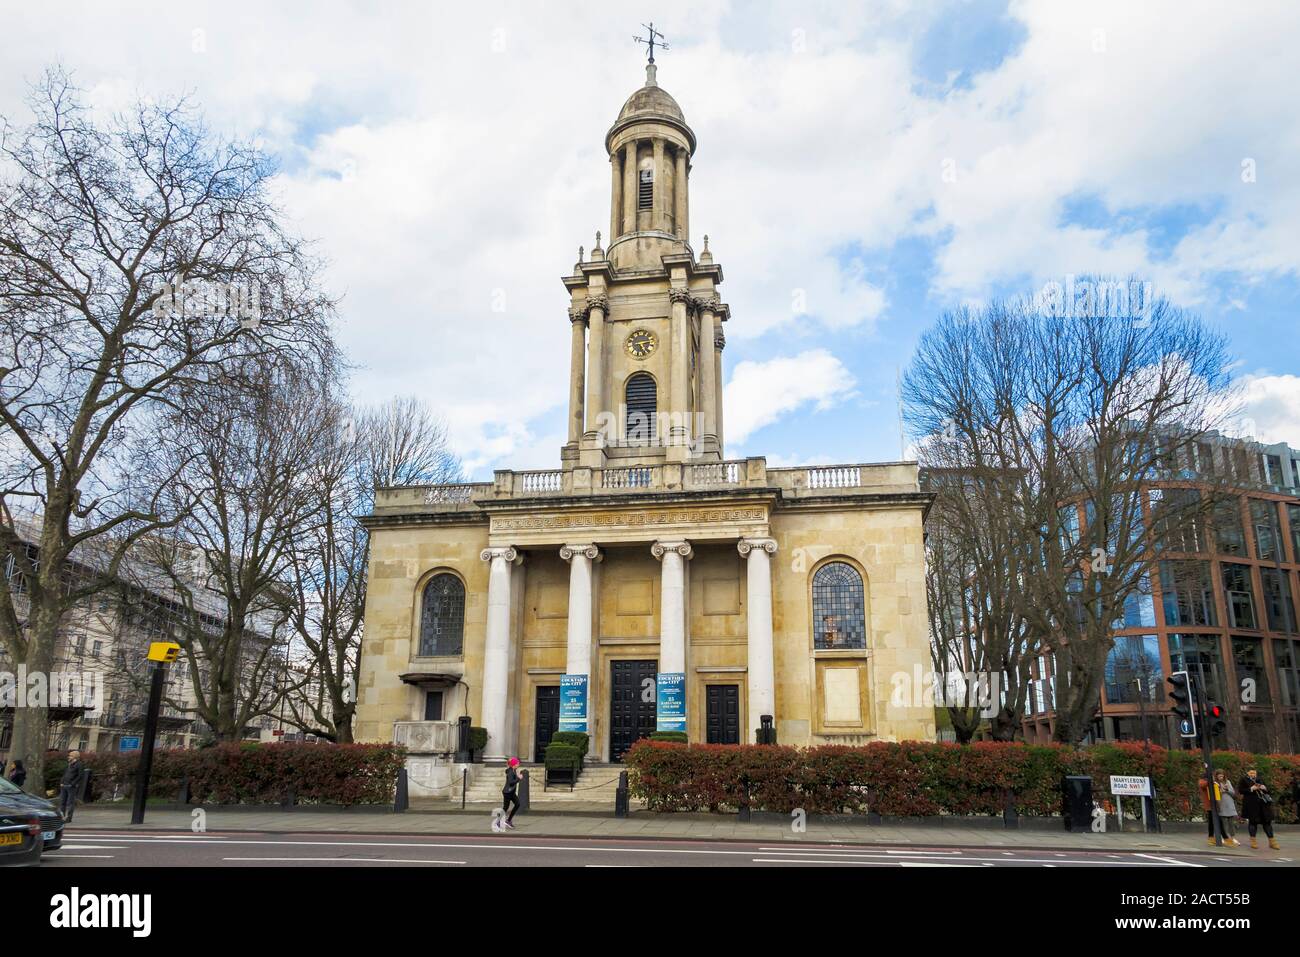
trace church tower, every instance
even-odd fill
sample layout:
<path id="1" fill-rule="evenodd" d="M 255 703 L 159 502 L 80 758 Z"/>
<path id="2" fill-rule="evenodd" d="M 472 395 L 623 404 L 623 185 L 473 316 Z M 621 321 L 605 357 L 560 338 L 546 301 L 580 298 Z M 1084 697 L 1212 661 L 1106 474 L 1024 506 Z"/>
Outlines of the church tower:
<path id="1" fill-rule="evenodd" d="M 627 99 L 605 138 L 611 173 L 608 246 L 602 249 L 600 233 L 589 257 L 581 253 L 572 275 L 563 278 L 571 297 L 571 371 L 568 440 L 561 453 L 564 468 L 613 468 L 721 460 L 723 444 L 722 373 L 723 325 L 730 311 L 717 295 L 723 272 L 709 253 L 707 235 L 698 259 L 691 245 L 689 227 L 689 176 L 697 140 L 676 100 L 658 85 L 653 59 L 646 65 L 646 82 Z"/>

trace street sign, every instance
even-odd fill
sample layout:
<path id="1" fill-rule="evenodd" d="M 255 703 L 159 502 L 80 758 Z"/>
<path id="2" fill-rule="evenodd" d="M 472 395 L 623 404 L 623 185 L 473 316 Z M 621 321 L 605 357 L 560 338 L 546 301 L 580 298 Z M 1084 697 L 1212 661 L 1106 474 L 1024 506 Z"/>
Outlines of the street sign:
<path id="1" fill-rule="evenodd" d="M 141 749 L 141 738 L 137 736 L 125 736 L 120 739 L 119 751 L 137 751 Z"/>
<path id="2" fill-rule="evenodd" d="M 1110 792 L 1116 796 L 1137 796 L 1146 797 L 1151 796 L 1151 787 L 1150 778 L 1144 776 L 1110 775 Z"/>

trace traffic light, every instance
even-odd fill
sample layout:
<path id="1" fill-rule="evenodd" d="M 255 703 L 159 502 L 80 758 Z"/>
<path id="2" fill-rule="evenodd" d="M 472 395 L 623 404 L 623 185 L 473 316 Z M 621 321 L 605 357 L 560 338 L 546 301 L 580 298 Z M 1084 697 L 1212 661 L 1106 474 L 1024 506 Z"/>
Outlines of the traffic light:
<path id="1" fill-rule="evenodd" d="M 1166 680 L 1171 686 L 1170 695 L 1174 702 L 1173 711 L 1177 721 L 1180 736 L 1186 738 L 1196 738 L 1197 732 L 1194 703 L 1191 696 L 1191 686 L 1188 671 L 1178 671 L 1169 675 Z"/>
<path id="2" fill-rule="evenodd" d="M 1226 729 L 1225 712 L 1223 707 L 1211 701 L 1206 708 L 1208 732 L 1213 737 L 1217 737 L 1223 734 Z"/>

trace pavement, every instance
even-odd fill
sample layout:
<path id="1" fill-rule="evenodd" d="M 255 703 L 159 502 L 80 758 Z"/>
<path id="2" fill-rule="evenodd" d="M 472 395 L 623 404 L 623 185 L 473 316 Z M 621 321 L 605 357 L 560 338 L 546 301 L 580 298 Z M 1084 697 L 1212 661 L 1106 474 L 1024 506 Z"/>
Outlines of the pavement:
<path id="1" fill-rule="evenodd" d="M 605 804 L 591 810 L 568 808 L 562 813 L 534 810 L 515 819 L 516 830 L 500 837 L 492 832 L 492 812 L 447 812 L 367 810 L 333 811 L 239 809 L 216 807 L 181 810 L 147 809 L 145 824 L 130 826 L 130 807 L 79 807 L 66 833 L 67 852 L 50 853 L 49 860 L 65 855 L 71 861 L 72 848 L 85 841 L 102 843 L 109 835 L 144 836 L 151 844 L 165 832 L 170 840 L 203 842 L 218 836 L 235 841 L 242 835 L 256 835 L 256 840 L 271 840 L 281 835 L 326 836 L 363 842 L 371 835 L 389 835 L 407 840 L 433 837 L 497 839 L 560 838 L 581 843 L 598 839 L 637 843 L 696 842 L 902 848 L 936 848 L 966 852 L 988 849 L 1011 852 L 1039 850 L 1129 855 L 1191 855 L 1188 859 L 1221 864 L 1252 863 L 1293 866 L 1300 862 L 1300 828 L 1278 828 L 1281 851 L 1272 851 L 1261 839 L 1261 849 L 1250 851 L 1243 830 L 1241 848 L 1208 848 L 1202 831 L 1177 831 L 1155 834 L 1139 832 L 1075 833 L 1059 830 L 927 825 L 868 824 L 864 818 L 811 818 L 800 831 L 789 820 L 778 815 L 755 815 L 751 822 L 740 822 L 735 815 L 672 814 L 635 811 L 627 818 L 615 818 Z"/>

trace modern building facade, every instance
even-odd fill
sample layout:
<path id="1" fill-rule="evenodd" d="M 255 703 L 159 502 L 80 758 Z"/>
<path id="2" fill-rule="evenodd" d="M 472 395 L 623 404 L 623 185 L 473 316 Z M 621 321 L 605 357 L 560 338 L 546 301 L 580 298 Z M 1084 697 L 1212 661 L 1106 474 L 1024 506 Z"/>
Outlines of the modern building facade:
<path id="1" fill-rule="evenodd" d="M 1143 507 L 1158 555 L 1157 571 L 1129 605 L 1108 661 L 1101 701 L 1092 736 L 1096 740 L 1144 740 L 1144 723 L 1152 741 L 1165 747 L 1190 747 L 1196 743 L 1178 736 L 1172 715 L 1165 676 L 1182 669 L 1204 680 L 1212 699 L 1227 710 L 1227 729 L 1216 745 L 1258 752 L 1300 752 L 1300 637 L 1296 599 L 1300 588 L 1300 451 L 1283 444 L 1268 445 L 1214 435 L 1173 461 L 1150 490 Z M 1024 720 L 1028 740 L 1051 740 L 1055 679 L 1050 656 L 1038 661 Z M 1214 505 L 1176 529 L 1161 528 L 1151 494 L 1216 498 Z"/>
<path id="2" fill-rule="evenodd" d="M 496 472 L 492 482 L 381 489 L 368 522 L 371 558 L 356 726 L 357 740 L 416 742 L 415 751 L 445 751 L 448 724 L 463 714 L 488 731 L 486 757 L 537 759 L 556 728 L 587 731 L 594 760 L 617 760 L 633 742 L 658 729 L 684 730 L 692 742 L 749 743 L 766 715 L 783 744 L 934 738 L 933 707 L 890 705 L 893 676 L 929 668 L 921 523 L 930 497 L 920 491 L 915 463 L 769 469 L 764 458 L 726 459 L 722 400 L 724 327 L 734 319 L 718 292 L 724 273 L 706 244 L 697 256 L 690 238 L 690 173 L 698 143 L 677 102 L 659 85 L 651 63 L 645 84 L 628 99 L 604 140 L 610 163 L 610 233 L 563 278 L 570 304 L 566 321 L 570 352 L 568 435 L 556 470 Z"/>

